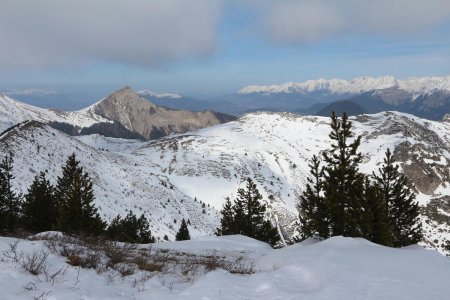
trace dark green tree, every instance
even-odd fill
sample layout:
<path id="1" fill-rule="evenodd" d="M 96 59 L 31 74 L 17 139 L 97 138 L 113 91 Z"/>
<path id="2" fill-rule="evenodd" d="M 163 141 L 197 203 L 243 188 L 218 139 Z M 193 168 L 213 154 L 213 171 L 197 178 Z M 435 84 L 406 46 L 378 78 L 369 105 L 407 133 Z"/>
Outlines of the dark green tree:
<path id="1" fill-rule="evenodd" d="M 179 230 L 176 235 L 176 241 L 190 240 L 190 236 L 187 224 L 186 225 L 185 219 L 182 219 L 181 225 Z"/>
<path id="2" fill-rule="evenodd" d="M 111 223 L 107 229 L 107 236 L 111 239 L 118 241 L 132 243 L 151 243 L 156 242 L 150 231 L 150 226 L 148 221 L 143 214 L 138 218 L 130 210 L 123 220 L 119 215 L 113 219 Z"/>
<path id="3" fill-rule="evenodd" d="M 395 164 L 393 156 L 388 148 L 382 167 L 378 170 L 378 174 L 373 174 L 377 185 L 381 192 L 388 214 L 391 229 L 393 236 L 393 247 L 400 247 L 418 243 L 422 237 L 421 225 L 419 218 L 419 209 L 418 204 L 415 200 L 415 195 L 410 185 L 408 178 L 399 172 L 399 166 Z"/>
<path id="4" fill-rule="evenodd" d="M 269 220 L 265 220 L 266 209 L 266 205 L 261 203 L 262 197 L 255 184 L 249 177 L 246 181 L 246 188 L 239 188 L 237 197 L 232 206 L 228 198 L 222 211 L 222 216 L 221 223 L 224 227 L 217 230 L 218 234 L 226 235 L 231 234 L 242 234 L 274 245 L 279 239 L 277 228 L 273 226 Z"/>
<path id="5" fill-rule="evenodd" d="M 234 217 L 234 213 L 233 206 L 229 197 L 227 197 L 224 205 L 221 212 L 222 216 L 221 221 L 221 227 L 216 229 L 216 234 L 219 235 L 228 235 L 233 234 L 237 231 L 238 231 Z"/>
<path id="6" fill-rule="evenodd" d="M 382 192 L 377 185 L 376 185 L 367 178 L 366 178 L 364 186 L 364 195 L 363 199 L 364 203 L 364 217 L 362 226 L 364 234 L 363 237 L 375 243 L 387 246 L 393 246 L 393 239 L 392 232 L 388 216 L 387 208 L 382 197 Z"/>
<path id="7" fill-rule="evenodd" d="M 93 186 L 92 182 L 89 176 L 79 164 L 74 153 L 68 159 L 63 169 L 63 174 L 58 180 L 55 194 L 58 205 L 58 213 L 56 225 L 56 229 L 68 233 L 78 233 L 93 235 L 100 235 L 103 231 L 106 225 L 101 219 L 93 203 L 94 199 Z"/>
<path id="8" fill-rule="evenodd" d="M 12 186 L 12 182 L 14 178 L 12 173 L 13 169 L 13 160 L 11 155 L 7 155 L 0 163 L 0 231 L 6 231 L 11 232 L 17 230 L 19 225 L 20 214 L 21 200 L 21 196 L 15 193 Z"/>
<path id="9" fill-rule="evenodd" d="M 362 159 L 362 155 L 358 150 L 360 143 L 361 137 L 359 136 L 350 141 L 354 136 L 351 130 L 352 124 L 348 119 L 347 113 L 344 113 L 341 122 L 333 111 L 331 118 L 331 132 L 329 136 L 332 142 L 331 148 L 323 153 L 323 157 L 325 166 L 323 170 L 324 194 L 329 212 L 330 220 L 330 232 L 329 236 L 341 235 L 346 236 L 359 237 L 365 235 L 361 226 L 364 217 L 362 200 L 364 191 L 364 180 L 365 176 L 359 172 L 358 166 Z"/>
<path id="10" fill-rule="evenodd" d="M 309 165 L 310 169 L 310 177 L 307 178 L 307 185 L 305 190 L 300 197 L 299 209 L 300 215 L 300 223 L 302 239 L 316 235 L 326 238 L 330 235 L 329 222 L 329 216 L 327 204 L 323 195 L 323 174 L 320 165 L 320 161 L 318 157 L 314 155 Z"/>
<path id="11" fill-rule="evenodd" d="M 34 232 L 40 232 L 52 230 L 56 223 L 57 210 L 54 192 L 54 188 L 46 178 L 45 173 L 41 172 L 38 176 L 36 176 L 25 197 L 25 199 L 22 205 L 22 224 L 26 230 Z"/>

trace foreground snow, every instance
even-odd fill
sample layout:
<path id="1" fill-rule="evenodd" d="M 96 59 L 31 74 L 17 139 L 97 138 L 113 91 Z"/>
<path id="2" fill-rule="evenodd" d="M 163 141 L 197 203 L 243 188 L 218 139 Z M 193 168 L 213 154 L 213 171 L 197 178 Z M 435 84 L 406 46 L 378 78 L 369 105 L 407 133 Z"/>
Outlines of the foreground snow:
<path id="1" fill-rule="evenodd" d="M 395 249 L 379 246 L 362 239 L 357 239 L 338 237 L 319 242 L 309 240 L 280 250 L 273 250 L 266 244 L 241 236 L 230 236 L 226 237 L 205 237 L 190 241 L 153 244 L 153 249 L 200 255 L 212 253 L 229 257 L 235 255 L 255 264 L 255 273 L 250 275 L 231 274 L 220 269 L 192 277 L 187 277 L 176 273 L 152 273 L 137 271 L 131 275 L 123 277 L 115 271 L 109 270 L 99 273 L 92 269 L 82 269 L 68 265 L 65 258 L 56 254 L 50 254 L 47 261 L 50 274 L 62 268 L 65 272 L 52 280 L 47 280 L 44 275 L 34 276 L 28 273 L 10 258 L 1 254 L 0 265 L 0 285 L 2 289 L 2 299 L 78 299 L 305 299 L 447 299 L 450 294 L 450 260 L 433 251 L 429 251 L 417 246 L 400 249 Z M 42 241 L 33 241 L 21 240 L 18 245 L 18 252 L 23 251 L 25 256 L 34 251 L 48 250 Z M 0 238 L 0 253 L 6 253 L 15 239 L 7 238 Z M 148 248 L 148 244 L 139 247 Z"/>

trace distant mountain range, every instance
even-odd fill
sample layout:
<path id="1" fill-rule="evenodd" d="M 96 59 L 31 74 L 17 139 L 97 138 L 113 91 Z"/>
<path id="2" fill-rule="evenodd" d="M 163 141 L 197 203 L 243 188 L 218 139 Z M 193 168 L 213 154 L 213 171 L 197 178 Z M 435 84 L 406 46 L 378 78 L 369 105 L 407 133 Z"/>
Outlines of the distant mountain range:
<path id="1" fill-rule="evenodd" d="M 247 86 L 233 94 L 207 100 L 203 100 L 177 95 L 177 98 L 157 96 L 153 94 L 141 94 L 146 98 L 160 105 L 173 108 L 188 109 L 197 111 L 205 109 L 210 109 L 237 116 L 250 112 L 260 111 L 283 112 L 294 112 L 303 114 L 328 115 L 332 110 L 343 111 L 348 110 L 350 114 L 369 113 L 375 113 L 388 110 L 406 112 L 424 118 L 435 120 L 441 120 L 444 115 L 450 112 L 450 76 L 442 77 L 433 77 L 411 78 L 403 80 L 397 79 L 391 76 L 377 77 L 361 77 L 350 80 L 335 79 L 327 80 L 323 79 L 313 80 L 297 83 L 291 82 L 279 85 L 259 86 Z"/>
<path id="2" fill-rule="evenodd" d="M 441 120 L 443 116 L 450 112 L 450 76 L 397 79 L 391 76 L 381 77 L 359 77 L 351 80 L 335 79 L 319 79 L 296 83 L 292 82 L 277 85 L 259 86 L 247 86 L 231 94 L 204 99 L 197 98 L 177 93 L 158 93 L 148 90 L 141 90 L 135 93 L 148 100 L 153 104 L 165 108 L 198 112 L 209 110 L 235 116 L 241 116 L 247 113 L 260 111 L 281 112 L 292 112 L 307 115 L 329 115 L 332 110 L 341 111 L 349 110 L 349 114 L 370 113 L 375 113 L 383 111 L 397 111 L 404 112 L 432 120 Z M 71 95 L 61 94 L 51 90 L 27 89 L 25 90 L 5 90 L 4 94 L 9 97 L 40 106 L 48 107 L 46 101 L 64 104 L 61 99 L 73 101 Z M 76 103 L 89 103 L 78 95 Z"/>

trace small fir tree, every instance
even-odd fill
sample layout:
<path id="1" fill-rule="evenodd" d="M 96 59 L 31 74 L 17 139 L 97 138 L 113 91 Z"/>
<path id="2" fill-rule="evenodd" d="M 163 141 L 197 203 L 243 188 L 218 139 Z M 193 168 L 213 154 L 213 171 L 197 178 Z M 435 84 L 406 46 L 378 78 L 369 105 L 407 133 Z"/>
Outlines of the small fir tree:
<path id="1" fill-rule="evenodd" d="M 249 177 L 246 181 L 246 188 L 239 188 L 237 197 L 232 206 L 230 201 L 228 198 L 222 211 L 222 217 L 221 222 L 222 228 L 217 229 L 217 233 L 221 235 L 238 234 L 242 234 L 274 245 L 279 239 L 278 233 L 277 229 L 273 226 L 269 220 L 265 220 L 266 206 L 260 203 L 262 196 L 259 192 L 254 182 Z"/>
<path id="2" fill-rule="evenodd" d="M 66 164 L 63 168 L 63 176 L 58 178 L 58 183 L 56 189 L 56 200 L 58 204 L 58 213 L 56 225 L 56 229 L 68 233 L 80 233 L 92 235 L 98 235 L 102 233 L 106 225 L 101 219 L 94 204 L 93 184 L 88 174 L 84 172 L 82 167 L 79 166 L 79 161 L 76 160 L 75 154 L 72 154 L 68 159 Z"/>
<path id="3" fill-rule="evenodd" d="M 391 229 L 393 236 L 393 247 L 400 247 L 418 243 L 422 237 L 421 226 L 419 218 L 419 209 L 418 204 L 415 200 L 415 195 L 410 186 L 408 178 L 399 172 L 399 166 L 395 164 L 393 156 L 389 149 L 387 149 L 383 166 L 378 170 L 378 174 L 373 174 L 377 185 L 381 191 L 382 197 L 387 209 Z"/>
<path id="4" fill-rule="evenodd" d="M 36 176 L 25 197 L 25 200 L 22 206 L 22 223 L 25 229 L 34 232 L 41 232 L 51 230 L 55 226 L 57 213 L 56 203 L 54 193 L 54 188 L 46 178 L 45 173 L 41 172 L 39 176 Z"/>
<path id="5" fill-rule="evenodd" d="M 107 230 L 107 236 L 111 239 L 118 241 L 132 243 L 151 243 L 156 242 L 150 231 L 150 226 L 148 221 L 143 214 L 138 218 L 130 210 L 123 220 L 119 215 L 113 219 Z"/>
<path id="6" fill-rule="evenodd" d="M 186 225 L 185 219 L 182 219 L 181 225 L 179 230 L 176 235 L 176 241 L 190 240 L 190 236 L 187 224 Z"/>
<path id="7" fill-rule="evenodd" d="M 233 234 L 237 231 L 236 224 L 234 219 L 234 215 L 233 206 L 229 197 L 228 196 L 221 212 L 222 216 L 221 221 L 221 227 L 216 230 L 216 234 L 219 235 L 228 235 Z"/>
<path id="8" fill-rule="evenodd" d="M 316 235 L 326 238 L 329 234 L 329 221 L 328 208 L 323 193 L 323 187 L 324 183 L 322 178 L 323 174 L 320 165 L 320 161 L 318 157 L 314 155 L 309 166 L 311 176 L 307 178 L 307 184 L 306 189 L 300 197 L 299 212 L 300 210 L 300 224 L 302 235 L 302 239 Z"/>
<path id="9" fill-rule="evenodd" d="M 13 169 L 13 160 L 11 155 L 7 155 L 0 163 L 0 231 L 6 231 L 10 232 L 14 231 L 18 229 L 19 224 L 21 201 L 21 196 L 17 194 L 13 191 L 12 182 L 14 178 L 12 173 Z"/>
<path id="10" fill-rule="evenodd" d="M 386 206 L 383 200 L 382 193 L 378 186 L 373 183 L 366 177 L 364 188 L 364 195 L 363 199 L 365 206 L 363 223 L 361 227 L 364 228 L 365 238 L 375 243 L 387 246 L 393 246 L 393 237 Z"/>

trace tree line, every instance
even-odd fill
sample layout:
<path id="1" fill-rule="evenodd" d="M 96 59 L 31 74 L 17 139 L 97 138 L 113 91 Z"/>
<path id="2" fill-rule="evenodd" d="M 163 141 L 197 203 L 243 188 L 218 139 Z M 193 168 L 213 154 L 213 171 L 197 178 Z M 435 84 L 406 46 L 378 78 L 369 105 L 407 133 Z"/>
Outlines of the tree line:
<path id="1" fill-rule="evenodd" d="M 6 155 L 0 163 L 0 232 L 9 234 L 22 230 L 35 233 L 53 230 L 60 231 L 68 234 L 101 236 L 113 240 L 134 243 L 151 243 L 156 240 L 151 233 L 149 222 L 143 213 L 139 218 L 130 211 L 124 218 L 118 215 L 113 219 L 109 225 L 101 218 L 94 204 L 94 194 L 92 180 L 76 158 L 75 154 L 71 154 L 62 168 L 62 175 L 58 177 L 56 185 L 52 185 L 43 171 L 35 177 L 25 196 L 15 193 L 12 184 L 14 179 L 13 172 L 13 160 L 11 155 Z M 187 224 L 183 218 L 177 239 L 190 239 Z"/>

